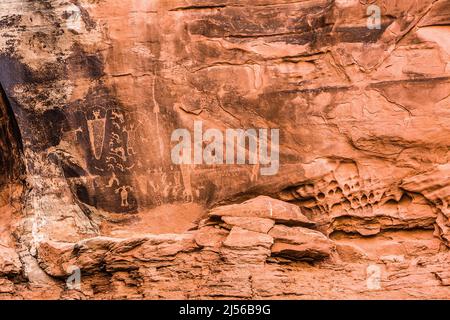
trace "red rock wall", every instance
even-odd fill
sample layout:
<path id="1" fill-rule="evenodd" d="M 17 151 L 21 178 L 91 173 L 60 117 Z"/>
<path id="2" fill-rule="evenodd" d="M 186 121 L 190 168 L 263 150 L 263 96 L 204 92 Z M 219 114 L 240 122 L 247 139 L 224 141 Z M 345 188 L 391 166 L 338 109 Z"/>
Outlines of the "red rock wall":
<path id="1" fill-rule="evenodd" d="M 0 268 L 0 294 L 5 298 L 36 298 L 45 287 L 45 297 L 52 298 L 388 298 L 448 298 L 449 193 L 450 97 L 450 2 L 446 0 L 400 1 L 313 0 L 309 1 L 265 0 L 196 0 L 122 1 L 108 0 L 34 1 L 0 1 L 0 82 L 3 93 L 0 103 L 0 219 Z M 279 129 L 279 170 L 273 175 L 262 175 L 264 165 L 176 164 L 171 157 L 173 131 L 184 127 L 193 134 L 196 121 L 206 129 Z M 77 269 L 81 275 L 80 287 L 68 287 L 66 281 Z M 380 21 L 374 20 L 370 5 L 380 9 Z"/>

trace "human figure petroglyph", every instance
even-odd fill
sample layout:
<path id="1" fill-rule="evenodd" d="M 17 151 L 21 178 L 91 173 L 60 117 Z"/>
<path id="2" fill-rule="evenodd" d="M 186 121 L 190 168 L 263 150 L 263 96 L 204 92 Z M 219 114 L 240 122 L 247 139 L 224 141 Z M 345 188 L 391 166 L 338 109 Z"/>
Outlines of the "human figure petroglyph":
<path id="1" fill-rule="evenodd" d="M 87 119 L 87 124 L 89 135 L 89 139 L 91 147 L 94 156 L 98 161 L 101 157 L 103 152 L 103 147 L 105 136 L 106 121 L 106 117 L 102 117 L 100 110 L 94 110 L 92 114 L 93 119 Z"/>
<path id="2" fill-rule="evenodd" d="M 129 207 L 129 201 L 128 203 L 129 194 L 133 189 L 132 187 L 128 186 L 124 186 L 117 188 L 115 191 L 116 194 L 120 194 L 121 200 L 121 206 L 124 207 Z"/>

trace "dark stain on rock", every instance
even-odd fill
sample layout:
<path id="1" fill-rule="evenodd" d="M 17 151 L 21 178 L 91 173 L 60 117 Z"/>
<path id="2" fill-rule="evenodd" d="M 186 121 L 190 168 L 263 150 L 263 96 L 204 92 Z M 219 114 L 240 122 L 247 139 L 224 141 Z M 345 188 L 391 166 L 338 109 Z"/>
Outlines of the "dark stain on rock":
<path id="1" fill-rule="evenodd" d="M 375 29 L 371 30 L 366 27 L 351 27 L 347 28 L 347 27 L 338 28 L 335 30 L 336 34 L 336 42 L 357 43 L 376 43 L 380 38 L 384 32 L 391 23 L 385 23 L 381 25 L 381 29 Z"/>
<path id="2" fill-rule="evenodd" d="M 0 57 L 0 81 L 4 87 L 7 96 L 14 85 L 29 82 L 33 79 L 33 74 L 31 70 L 17 59 L 12 57 L 8 55 L 2 54 Z"/>
<path id="3" fill-rule="evenodd" d="M 276 11 L 264 9 L 253 9 L 251 13 L 243 13 L 241 9 L 227 9 L 215 14 L 207 15 L 188 24 L 188 29 L 190 33 L 212 38 L 220 37 L 238 41 L 242 41 L 246 39 L 263 38 L 267 42 L 284 42 L 290 44 L 300 45 L 311 44 L 313 48 L 325 46 L 339 42 L 356 43 L 375 43 L 382 35 L 388 26 L 392 23 L 393 19 L 385 19 L 380 29 L 371 30 L 366 27 L 343 27 L 333 30 L 334 24 L 332 6 L 328 2 L 326 5 L 303 8 L 299 11 L 297 16 L 289 14 L 288 7 L 280 9 Z"/>
<path id="4" fill-rule="evenodd" d="M 16 14 L 12 15 L 10 15 L 2 18 L 1 20 L 0 18 L 0 29 L 4 29 L 13 27 L 17 27 L 20 24 L 22 17 L 23 16 Z"/>
<path id="5" fill-rule="evenodd" d="M 21 105 L 15 98 L 14 89 L 15 85 L 39 84 L 58 80 L 63 73 L 58 65 L 54 66 L 49 64 L 45 66 L 39 72 L 34 72 L 27 66 L 16 59 L 9 56 L 0 55 L 0 83 L 4 84 L 6 95 L 11 104 L 11 110 L 17 120 L 18 130 L 21 134 L 21 139 L 26 146 L 35 151 L 42 151 L 52 146 L 58 145 L 62 136 L 62 128 L 64 127 L 65 119 L 64 113 L 58 109 L 52 109 L 40 112 Z M 45 103 L 49 101 L 46 92 L 44 91 L 36 95 L 30 104 L 36 104 L 41 101 Z"/>
<path id="6" fill-rule="evenodd" d="M 83 77 L 97 79 L 104 75 L 102 58 L 94 54 L 88 54 L 78 46 L 73 47 L 73 53 L 66 59 L 58 58 L 57 62 L 44 64 L 39 70 L 33 71 L 26 65 L 21 62 L 16 58 L 9 55 L 0 55 L 0 81 L 3 83 L 8 94 L 13 85 L 22 84 L 40 84 Z"/>
<path id="7" fill-rule="evenodd" d="M 9 126 L 8 130 L 13 137 L 14 135 L 14 141 L 19 149 L 20 152 L 23 152 L 22 138 L 16 118 L 13 111 L 9 100 L 3 87 L 0 82 L 0 100 L 3 106 L 1 113 L 1 118 L 9 120 Z"/>
<path id="8" fill-rule="evenodd" d="M 95 206 L 110 212 L 121 213 L 129 213 L 137 211 L 138 203 L 131 181 L 131 176 L 134 172 L 136 157 L 129 154 L 128 136 L 124 128 L 130 128 L 130 124 L 123 107 L 106 86 L 101 84 L 91 88 L 83 99 L 78 100 L 67 106 L 67 113 L 70 117 L 68 127 L 79 130 L 75 136 L 81 153 L 86 160 L 87 172 L 97 177 L 89 180 L 88 184 L 84 185 L 89 196 L 79 200 L 87 204 L 86 199 L 95 199 Z"/>
<path id="9" fill-rule="evenodd" d="M 89 54 L 84 51 L 79 45 L 74 45 L 72 48 L 72 53 L 70 57 L 66 59 L 65 64 L 67 67 L 66 73 L 71 75 L 70 79 L 74 77 L 76 78 L 83 77 L 94 79 L 98 79 L 104 75 L 103 66 L 103 62 L 102 58 L 95 54 Z"/>

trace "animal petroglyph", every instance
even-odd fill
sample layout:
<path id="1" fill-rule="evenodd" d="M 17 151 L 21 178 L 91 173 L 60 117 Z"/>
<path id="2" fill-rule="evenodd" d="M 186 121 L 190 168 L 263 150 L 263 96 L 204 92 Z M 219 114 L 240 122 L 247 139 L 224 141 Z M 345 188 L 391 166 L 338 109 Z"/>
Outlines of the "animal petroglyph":
<path id="1" fill-rule="evenodd" d="M 108 182 L 108 183 L 107 187 L 111 187 L 115 184 L 117 184 L 119 187 L 119 180 L 116 175 L 115 172 L 112 172 L 112 175 Z"/>

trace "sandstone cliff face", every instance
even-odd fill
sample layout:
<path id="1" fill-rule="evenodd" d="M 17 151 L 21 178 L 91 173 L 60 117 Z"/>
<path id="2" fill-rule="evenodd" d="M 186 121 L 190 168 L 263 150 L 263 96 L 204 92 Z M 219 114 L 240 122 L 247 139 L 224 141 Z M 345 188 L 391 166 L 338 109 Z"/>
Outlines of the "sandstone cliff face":
<path id="1" fill-rule="evenodd" d="M 0 298 L 245 298 L 450 298 L 449 246 L 450 242 L 450 110 L 450 0 L 397 1 L 315 0 L 153 0 L 0 0 Z M 279 171 L 273 175 L 261 175 L 262 165 L 173 164 L 171 132 L 182 127 L 191 132 L 200 120 L 204 129 L 263 128 L 279 129 Z M 374 4 L 381 12 L 380 28 L 369 28 L 368 8 Z M 76 274 L 80 280 L 75 287 L 65 282 Z"/>

